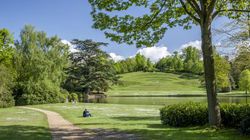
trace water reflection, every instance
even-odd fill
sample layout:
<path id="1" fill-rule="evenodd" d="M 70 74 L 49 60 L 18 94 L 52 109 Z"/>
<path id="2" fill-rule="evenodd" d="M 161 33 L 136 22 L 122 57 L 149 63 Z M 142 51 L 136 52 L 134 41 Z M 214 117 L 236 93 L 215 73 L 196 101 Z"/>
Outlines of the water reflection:
<path id="1" fill-rule="evenodd" d="M 128 104 L 147 105 L 166 105 L 182 103 L 191 102 L 207 102 L 207 100 L 205 96 L 203 97 L 109 97 L 100 99 L 92 99 L 87 101 L 90 103 L 101 103 L 118 104 Z M 250 100 L 250 97 L 219 97 L 219 102 L 222 103 L 235 103 L 239 104 L 248 103 L 248 100 Z"/>

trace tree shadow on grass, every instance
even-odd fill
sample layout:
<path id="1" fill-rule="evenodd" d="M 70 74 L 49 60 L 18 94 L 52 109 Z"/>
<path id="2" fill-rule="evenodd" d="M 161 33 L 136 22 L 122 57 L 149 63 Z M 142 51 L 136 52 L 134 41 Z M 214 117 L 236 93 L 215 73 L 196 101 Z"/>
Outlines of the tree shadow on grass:
<path id="1" fill-rule="evenodd" d="M 130 116 L 132 117 L 126 116 L 121 116 L 119 117 L 112 117 L 112 119 L 115 119 L 121 121 L 138 121 L 143 120 L 147 120 L 151 121 L 149 120 L 156 121 L 154 120 L 159 120 L 161 119 L 157 116 L 151 116 L 147 117 L 143 116 Z"/>
<path id="2" fill-rule="evenodd" d="M 199 75 L 197 75 L 189 73 L 183 73 L 178 77 L 180 78 L 189 80 L 194 79 L 198 79 L 199 77 Z"/>
<path id="3" fill-rule="evenodd" d="M 165 125 L 159 124 L 149 124 L 147 125 L 148 129 L 136 129 L 130 130 L 130 131 L 143 136 L 146 139 L 155 139 L 174 140 L 184 140 L 182 139 L 189 140 L 200 139 L 204 140 L 208 140 L 212 139 L 217 140 L 234 140 L 238 139 L 245 140 L 249 140 L 250 136 L 244 136 L 240 134 L 237 130 L 233 129 L 226 129 L 224 128 L 219 130 L 217 129 L 206 127 L 183 127 L 185 128 L 170 127 Z"/>
<path id="4" fill-rule="evenodd" d="M 217 130 L 212 128 L 206 127 L 187 127 L 181 128 L 171 127 L 158 123 L 154 123 L 152 124 L 144 124 L 148 126 L 145 128 L 131 129 L 125 130 L 121 130 L 118 128 L 108 128 L 110 129 L 97 128 L 91 129 L 87 128 L 83 128 L 83 131 L 89 133 L 94 134 L 93 136 L 96 138 L 109 138 L 111 137 L 115 139 L 136 139 L 149 140 L 153 139 L 158 140 L 192 140 L 197 139 L 208 140 L 212 139 L 217 140 L 234 140 L 238 139 L 245 140 L 249 140 L 250 136 L 242 136 L 237 130 L 233 129 L 225 129 Z M 90 125 L 95 125 L 95 123 L 91 123 Z M 100 125 L 100 123 L 96 123 L 96 125 Z M 82 125 L 89 125 L 87 124 L 79 124 Z M 137 125 L 136 123 L 132 125 Z M 137 124 L 140 125 L 142 124 Z"/>
<path id="5" fill-rule="evenodd" d="M 51 135 L 48 128 L 44 127 L 35 126 L 31 126 L 15 125 L 10 125 L 6 126 L 0 126 L 0 140 L 51 140 Z"/>

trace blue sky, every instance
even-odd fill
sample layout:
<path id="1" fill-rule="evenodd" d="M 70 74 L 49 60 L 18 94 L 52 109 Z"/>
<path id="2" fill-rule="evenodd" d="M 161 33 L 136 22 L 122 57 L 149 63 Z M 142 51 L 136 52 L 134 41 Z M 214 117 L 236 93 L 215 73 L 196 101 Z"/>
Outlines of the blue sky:
<path id="1" fill-rule="evenodd" d="M 109 53 L 111 52 L 127 57 L 133 55 L 139 50 L 132 45 L 131 46 L 124 44 L 117 44 L 106 39 L 103 32 L 91 28 L 92 24 L 92 20 L 90 14 L 91 8 L 87 0 L 1 0 L 0 17 L 0 28 L 7 28 L 13 33 L 15 38 L 17 39 L 21 30 L 25 24 L 30 24 L 36 27 L 37 30 L 42 30 L 46 32 L 50 36 L 57 35 L 61 38 L 69 41 L 75 38 L 82 39 L 92 39 L 96 41 L 101 41 L 109 43 L 109 45 L 107 48 L 103 49 Z M 179 49 L 181 45 L 185 44 L 192 41 L 200 40 L 200 32 L 199 27 L 194 27 L 190 30 L 187 31 L 182 29 L 182 27 L 177 27 L 167 31 L 165 36 L 156 46 L 167 46 L 167 50 L 171 52 Z M 220 19 L 215 22 L 213 26 L 218 27 L 224 23 L 225 19 Z M 137 9 L 130 12 L 135 14 L 138 13 Z M 215 43 L 217 40 L 215 38 Z"/>

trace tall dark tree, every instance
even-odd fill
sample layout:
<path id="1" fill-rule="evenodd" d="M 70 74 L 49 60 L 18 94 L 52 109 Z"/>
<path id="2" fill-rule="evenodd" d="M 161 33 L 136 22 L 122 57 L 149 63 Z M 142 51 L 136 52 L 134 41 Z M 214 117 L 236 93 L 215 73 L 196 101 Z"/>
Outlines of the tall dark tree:
<path id="1" fill-rule="evenodd" d="M 249 0 L 156 0 L 152 1 L 146 0 L 125 0 L 127 1 L 119 0 L 104 1 L 96 0 L 89 0 L 89 1 L 93 8 L 92 15 L 94 22 L 93 27 L 101 30 L 105 30 L 105 35 L 113 41 L 120 43 L 136 44 L 137 47 L 146 46 L 152 46 L 160 40 L 164 36 L 166 29 L 178 26 L 184 26 L 185 29 L 190 29 L 192 24 L 199 25 L 201 32 L 202 48 L 206 86 L 208 103 L 209 113 L 209 124 L 219 126 L 221 123 L 221 119 L 219 106 L 217 98 L 214 62 L 212 42 L 211 26 L 215 18 L 221 15 L 225 15 L 232 18 L 238 18 L 242 12 L 250 12 L 249 7 Z M 142 16 L 138 16 L 134 17 L 128 14 L 123 16 L 114 15 L 114 16 L 109 15 L 110 12 L 119 11 L 123 11 L 136 6 L 138 7 L 149 8 L 151 13 L 142 13 Z"/>
<path id="2" fill-rule="evenodd" d="M 99 42 L 95 42 L 91 40 L 83 40 L 85 41 L 75 39 L 71 43 L 76 46 L 77 52 L 71 53 L 70 58 L 72 62 L 72 63 L 68 70 L 69 77 L 66 81 L 65 88 L 72 92 L 74 91 L 79 92 L 81 92 L 87 94 L 94 91 L 99 92 L 105 92 L 109 89 L 111 84 L 113 84 L 117 82 L 118 78 L 115 74 L 115 70 L 111 61 L 108 54 L 100 49 L 100 47 L 108 45 L 105 43 Z"/>

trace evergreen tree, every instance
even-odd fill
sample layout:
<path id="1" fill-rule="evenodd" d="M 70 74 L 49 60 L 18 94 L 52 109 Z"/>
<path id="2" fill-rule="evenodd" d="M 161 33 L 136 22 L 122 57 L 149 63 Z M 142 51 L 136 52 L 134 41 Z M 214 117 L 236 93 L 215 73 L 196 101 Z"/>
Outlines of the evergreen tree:
<path id="1" fill-rule="evenodd" d="M 113 65 L 112 61 L 110 61 L 108 54 L 100 49 L 101 46 L 105 46 L 107 44 L 105 43 L 99 42 L 95 42 L 91 40 L 84 40 L 84 41 L 76 39 L 72 41 L 72 44 L 76 46 L 77 52 L 71 53 L 70 58 L 72 62 L 72 63 L 68 70 L 69 77 L 67 79 L 65 86 L 68 91 L 75 92 L 73 91 L 89 94 L 89 93 L 94 91 L 101 92 L 105 92 L 109 89 L 111 84 L 115 84 L 117 82 L 118 78 L 116 75 Z"/>

